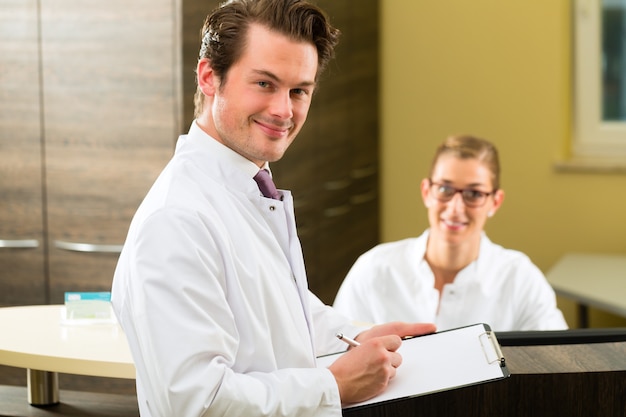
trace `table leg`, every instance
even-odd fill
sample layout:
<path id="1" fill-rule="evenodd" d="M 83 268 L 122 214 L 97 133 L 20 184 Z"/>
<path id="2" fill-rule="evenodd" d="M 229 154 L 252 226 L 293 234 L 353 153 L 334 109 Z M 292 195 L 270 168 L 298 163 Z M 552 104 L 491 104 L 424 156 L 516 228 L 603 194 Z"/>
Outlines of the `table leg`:
<path id="1" fill-rule="evenodd" d="M 588 328 L 589 326 L 589 317 L 588 306 L 584 304 L 579 304 L 578 307 L 579 327 L 582 328 Z"/>
<path id="2" fill-rule="evenodd" d="M 37 406 L 52 405 L 59 403 L 58 373 L 52 372 L 29 369 L 27 369 L 27 379 L 28 401 L 31 405 Z"/>

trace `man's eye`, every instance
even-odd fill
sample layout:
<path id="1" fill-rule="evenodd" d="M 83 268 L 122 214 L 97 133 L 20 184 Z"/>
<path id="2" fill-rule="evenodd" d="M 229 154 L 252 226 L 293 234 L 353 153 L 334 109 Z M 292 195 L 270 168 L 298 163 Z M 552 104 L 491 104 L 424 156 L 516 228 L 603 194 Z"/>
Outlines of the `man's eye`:
<path id="1" fill-rule="evenodd" d="M 270 84 L 268 82 L 264 81 L 259 81 L 258 84 L 261 87 L 266 88 L 270 86 Z"/>
<path id="2" fill-rule="evenodd" d="M 291 90 L 292 94 L 297 95 L 305 95 L 309 93 L 305 90 L 300 88 L 296 88 Z"/>

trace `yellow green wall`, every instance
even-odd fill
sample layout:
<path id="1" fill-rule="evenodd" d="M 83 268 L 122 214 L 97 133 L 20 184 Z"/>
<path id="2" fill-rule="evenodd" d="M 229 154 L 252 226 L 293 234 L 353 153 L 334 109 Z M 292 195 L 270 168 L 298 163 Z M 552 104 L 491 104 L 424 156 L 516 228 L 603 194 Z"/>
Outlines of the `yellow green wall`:
<path id="1" fill-rule="evenodd" d="M 507 194 L 503 207 L 487 226 L 488 235 L 497 243 L 526 252 L 545 273 L 565 252 L 593 252 L 626 253 L 626 174 L 556 173 L 552 164 L 567 154 L 571 132 L 571 0 L 444 0 L 383 0 L 381 4 L 381 104 L 382 169 L 381 179 L 382 241 L 389 241 L 419 234 L 427 225 L 426 213 L 419 196 L 419 181 L 426 175 L 435 146 L 450 133 L 470 133 L 490 139 L 497 144 L 501 155 L 503 188 Z M 591 326 L 626 326 L 626 320 L 591 310 Z M 559 303 L 571 327 L 576 327 L 575 305 L 559 297 Z"/>

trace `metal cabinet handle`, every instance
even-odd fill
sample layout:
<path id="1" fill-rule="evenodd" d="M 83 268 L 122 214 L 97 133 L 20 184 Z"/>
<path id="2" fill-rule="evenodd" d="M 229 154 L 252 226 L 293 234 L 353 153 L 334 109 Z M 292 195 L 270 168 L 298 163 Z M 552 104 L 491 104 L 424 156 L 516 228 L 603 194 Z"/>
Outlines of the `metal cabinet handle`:
<path id="1" fill-rule="evenodd" d="M 376 165 L 372 164 L 367 166 L 359 168 L 356 168 L 351 171 L 350 174 L 353 179 L 360 179 L 372 176 L 377 173 L 378 170 Z"/>
<path id="2" fill-rule="evenodd" d="M 58 240 L 54 242 L 55 247 L 66 250 L 71 251 L 83 252 L 96 253 L 120 253 L 122 249 L 123 245 L 116 245 L 98 244 L 84 243 L 72 242 L 58 241 Z"/>
<path id="3" fill-rule="evenodd" d="M 324 216 L 327 217 L 335 217 L 344 215 L 351 211 L 351 206 L 348 204 L 345 205 L 328 208 L 323 211 Z"/>
<path id="4" fill-rule="evenodd" d="M 0 248 L 38 248 L 39 244 L 38 240 L 34 239 L 9 240 L 8 240 L 0 239 Z"/>
<path id="5" fill-rule="evenodd" d="M 351 196 L 350 199 L 351 204 L 355 205 L 364 204 L 369 202 L 374 201 L 377 195 L 377 190 L 373 190 L 368 192 L 361 194 Z"/>
<path id="6" fill-rule="evenodd" d="M 337 180 L 329 181 L 323 183 L 323 188 L 330 191 L 341 190 L 347 188 L 351 185 L 351 180 L 349 179 L 341 179 Z"/>

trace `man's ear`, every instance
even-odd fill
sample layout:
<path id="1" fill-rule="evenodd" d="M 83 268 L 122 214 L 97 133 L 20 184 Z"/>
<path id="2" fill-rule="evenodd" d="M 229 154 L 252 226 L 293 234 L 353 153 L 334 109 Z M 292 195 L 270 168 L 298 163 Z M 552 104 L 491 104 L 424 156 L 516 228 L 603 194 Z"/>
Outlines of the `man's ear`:
<path id="1" fill-rule="evenodd" d="M 213 96 L 218 86 L 219 81 L 218 81 L 214 71 L 208 58 L 203 58 L 198 61 L 197 68 L 197 76 L 198 86 L 201 91 L 207 96 Z"/>

